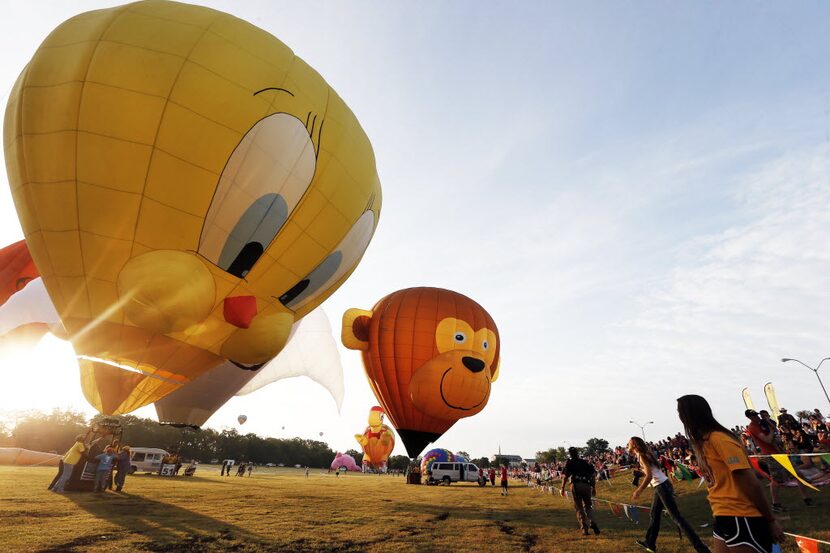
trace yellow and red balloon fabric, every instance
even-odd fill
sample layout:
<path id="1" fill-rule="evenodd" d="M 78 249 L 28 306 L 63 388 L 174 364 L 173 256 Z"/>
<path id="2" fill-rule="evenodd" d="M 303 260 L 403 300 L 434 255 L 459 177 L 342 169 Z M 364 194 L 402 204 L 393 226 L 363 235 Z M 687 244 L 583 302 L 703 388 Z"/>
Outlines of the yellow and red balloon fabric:
<path id="1" fill-rule="evenodd" d="M 30 254 L 79 358 L 84 392 L 92 405 L 105 414 L 125 413 L 157 400 L 227 361 L 254 370 L 280 353 L 294 323 L 319 305 L 347 279 L 360 260 L 377 226 L 382 194 L 370 142 L 354 115 L 322 77 L 275 37 L 249 23 L 213 9 L 174 2 L 150 0 L 80 14 L 59 25 L 39 47 L 11 90 L 4 118 L 4 150 L 11 191 Z"/>

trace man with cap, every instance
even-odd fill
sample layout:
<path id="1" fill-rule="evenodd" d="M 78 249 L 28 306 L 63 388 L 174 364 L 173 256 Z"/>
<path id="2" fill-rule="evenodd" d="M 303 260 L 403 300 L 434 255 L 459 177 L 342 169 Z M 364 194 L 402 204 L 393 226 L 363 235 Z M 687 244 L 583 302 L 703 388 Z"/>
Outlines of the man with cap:
<path id="1" fill-rule="evenodd" d="M 779 414 L 778 421 L 779 427 L 783 428 L 787 428 L 794 429 L 800 428 L 800 425 L 796 419 L 791 415 L 787 411 L 787 409 L 782 407 Z"/>
<path id="2" fill-rule="evenodd" d="M 593 465 L 579 457 L 579 449 L 572 447 L 568 449 L 570 457 L 566 463 L 563 473 L 563 478 L 561 491 L 564 496 L 567 482 L 571 479 L 574 505 L 577 518 L 584 536 L 589 534 L 589 527 L 596 534 L 600 534 L 600 530 L 592 517 L 592 496 L 596 494 L 595 486 L 596 482 L 596 471 Z"/>

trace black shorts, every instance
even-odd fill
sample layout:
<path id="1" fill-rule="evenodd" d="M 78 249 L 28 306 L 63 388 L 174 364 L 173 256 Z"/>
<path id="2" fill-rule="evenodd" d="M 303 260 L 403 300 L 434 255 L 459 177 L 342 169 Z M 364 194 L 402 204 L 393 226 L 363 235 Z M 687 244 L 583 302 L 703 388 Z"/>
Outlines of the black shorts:
<path id="1" fill-rule="evenodd" d="M 501 479 L 501 487 L 503 488 L 507 488 L 508 486 L 508 480 L 506 479 Z"/>
<path id="2" fill-rule="evenodd" d="M 769 523 L 762 517 L 715 516 L 715 522 L 713 532 L 714 538 L 723 541 L 729 548 L 747 544 L 759 553 L 772 553 L 773 541 Z"/>

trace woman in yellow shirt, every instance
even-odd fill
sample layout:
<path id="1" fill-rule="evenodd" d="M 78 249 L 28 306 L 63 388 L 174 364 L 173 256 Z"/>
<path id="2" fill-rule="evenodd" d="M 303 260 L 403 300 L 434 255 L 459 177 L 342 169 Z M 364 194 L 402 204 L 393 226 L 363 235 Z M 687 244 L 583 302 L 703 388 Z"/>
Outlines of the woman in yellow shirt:
<path id="1" fill-rule="evenodd" d="M 87 450 L 87 446 L 84 442 L 84 434 L 78 434 L 75 439 L 75 443 L 63 457 L 59 476 L 50 491 L 58 493 L 63 493 L 66 484 L 69 480 L 73 472 L 75 466 L 80 460 L 83 453 Z"/>
<path id="2" fill-rule="evenodd" d="M 678 412 L 708 486 L 708 499 L 715 519 L 714 534 L 714 553 L 771 553 L 774 543 L 784 539 L 783 531 L 772 512 L 743 447 L 737 437 L 714 418 L 709 404 L 702 396 L 687 395 L 678 399 Z"/>

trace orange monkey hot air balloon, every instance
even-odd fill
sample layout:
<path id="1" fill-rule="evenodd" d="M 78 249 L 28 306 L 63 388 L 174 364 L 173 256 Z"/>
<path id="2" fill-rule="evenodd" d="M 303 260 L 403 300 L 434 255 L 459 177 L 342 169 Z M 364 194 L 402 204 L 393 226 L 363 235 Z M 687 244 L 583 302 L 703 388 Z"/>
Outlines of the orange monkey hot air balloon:
<path id="1" fill-rule="evenodd" d="M 420 287 L 397 291 L 380 300 L 371 311 L 350 309 L 343 316 L 342 340 L 346 347 L 362 351 L 363 361 L 371 387 L 402 440 L 410 456 L 414 457 L 429 443 L 436 440 L 459 419 L 477 414 L 485 407 L 489 398 L 491 386 L 498 376 L 500 346 L 497 328 L 491 316 L 477 303 L 464 295 L 444 289 Z"/>
<path id="2" fill-rule="evenodd" d="M 376 469 L 385 470 L 388 458 L 394 448 L 395 442 L 395 438 L 391 428 L 383 423 L 384 417 L 384 412 L 382 408 L 377 405 L 371 408 L 368 420 L 369 424 L 366 428 L 363 434 L 356 434 L 355 438 L 360 444 L 364 453 L 363 460 L 363 465 L 374 466 Z"/>

